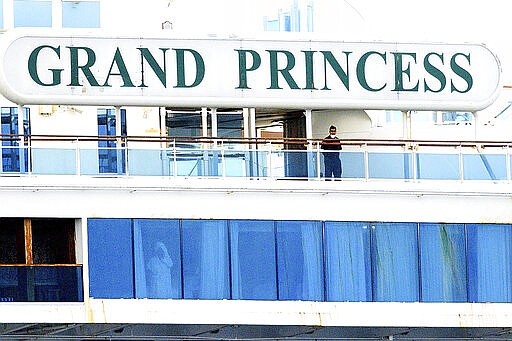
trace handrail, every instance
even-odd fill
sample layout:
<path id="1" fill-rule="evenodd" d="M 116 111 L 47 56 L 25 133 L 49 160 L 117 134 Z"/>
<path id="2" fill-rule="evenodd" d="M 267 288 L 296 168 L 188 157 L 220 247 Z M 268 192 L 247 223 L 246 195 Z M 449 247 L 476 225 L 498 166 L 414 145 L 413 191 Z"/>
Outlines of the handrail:
<path id="1" fill-rule="evenodd" d="M 251 144 L 269 144 L 304 145 L 311 144 L 316 145 L 320 143 L 323 139 L 314 138 L 310 139 L 304 138 L 244 138 L 222 137 L 175 136 L 150 136 L 128 135 L 56 135 L 31 135 L 9 134 L 0 134 L 0 141 L 25 140 L 29 142 L 34 141 L 67 141 L 71 142 L 104 141 L 121 140 L 124 142 L 141 142 L 196 143 L 215 144 L 220 142 L 222 146 L 224 143 Z M 438 140 L 416 139 L 374 139 L 370 138 L 366 139 L 356 138 L 339 138 L 342 145 L 392 146 L 399 146 L 412 145 L 421 146 L 478 147 L 508 147 L 512 146 L 512 141 L 469 140 Z"/>

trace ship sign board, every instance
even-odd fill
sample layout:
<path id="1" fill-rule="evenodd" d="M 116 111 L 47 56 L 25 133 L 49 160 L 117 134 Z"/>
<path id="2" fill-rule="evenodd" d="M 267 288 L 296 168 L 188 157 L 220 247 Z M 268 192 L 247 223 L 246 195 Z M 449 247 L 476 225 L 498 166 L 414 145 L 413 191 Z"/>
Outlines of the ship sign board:
<path id="1" fill-rule="evenodd" d="M 483 45 L 475 44 L 356 42 L 300 40 L 278 40 L 156 37 L 150 38 L 50 35 L 33 34 L 17 35 L 6 34 L 2 38 L 0 77 L 0 91 L 8 99 L 21 105 L 32 104 L 197 107 L 261 107 L 291 109 L 367 109 L 476 111 L 485 108 L 495 100 L 499 91 L 501 70 L 497 57 Z"/>

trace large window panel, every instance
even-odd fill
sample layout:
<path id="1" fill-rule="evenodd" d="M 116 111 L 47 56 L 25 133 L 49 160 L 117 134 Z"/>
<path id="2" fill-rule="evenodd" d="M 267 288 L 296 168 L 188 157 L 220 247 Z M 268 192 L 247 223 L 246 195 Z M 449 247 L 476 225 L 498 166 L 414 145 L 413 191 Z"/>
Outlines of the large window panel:
<path id="1" fill-rule="evenodd" d="M 372 301 L 371 282 L 370 236 L 369 224 L 361 222 L 325 222 L 325 233 L 326 277 L 326 287 L 327 301 Z"/>
<path id="2" fill-rule="evenodd" d="M 14 5 L 14 27 L 52 27 L 52 0 L 45 1 L 39 0 L 14 0 L 13 7 Z"/>
<path id="3" fill-rule="evenodd" d="M 88 219 L 89 274 L 90 280 L 90 296 L 96 298 L 134 298 L 134 293 L 133 280 L 134 276 L 133 271 L 133 259 L 132 236 L 131 219 Z"/>
<path id="4" fill-rule="evenodd" d="M 417 223 L 375 223 L 372 227 L 372 265 L 374 276 L 374 301 L 383 301 L 406 302 L 419 301 L 418 247 L 417 240 Z"/>
<path id="5" fill-rule="evenodd" d="M 231 259 L 232 277 L 232 299 L 277 300 L 276 262 L 274 221 L 238 220 L 232 220 L 230 224 Z"/>
<path id="6" fill-rule="evenodd" d="M 511 251 L 512 235 L 512 226 L 501 224 L 467 224 L 468 242 L 468 293 L 470 302 L 512 302 L 512 255 Z"/>
<path id="7" fill-rule="evenodd" d="M 278 256 L 278 291 L 280 300 L 299 300 L 324 301 L 323 251 L 322 248 L 322 223 L 314 221 L 276 221 Z"/>
<path id="8" fill-rule="evenodd" d="M 226 299 L 230 298 L 229 291 L 229 268 L 228 245 L 228 236 L 227 221 L 223 220 L 182 220 L 183 269 L 184 298 L 189 299 Z"/>
<path id="9" fill-rule="evenodd" d="M 467 302 L 465 234 L 463 224 L 432 224 L 426 223 L 420 225 L 420 250 L 422 290 L 422 301 L 429 302 Z"/>
<path id="10" fill-rule="evenodd" d="M 137 298 L 181 298 L 181 260 L 179 220 L 163 219 L 134 219 L 134 252 L 135 274 L 135 290 Z"/>
<path id="11" fill-rule="evenodd" d="M 100 1 L 62 1 L 62 26 L 65 28 L 100 28 Z"/>

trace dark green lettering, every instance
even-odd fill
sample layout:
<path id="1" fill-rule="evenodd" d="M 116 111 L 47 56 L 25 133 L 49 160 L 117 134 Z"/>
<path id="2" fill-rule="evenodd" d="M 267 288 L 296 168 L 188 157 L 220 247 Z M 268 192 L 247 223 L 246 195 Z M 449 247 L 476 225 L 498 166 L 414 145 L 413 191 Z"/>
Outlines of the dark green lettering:
<path id="1" fill-rule="evenodd" d="M 336 73 L 338 77 L 342 82 L 347 90 L 349 90 L 349 78 L 348 74 L 349 54 L 352 52 L 343 52 L 346 57 L 346 71 L 342 68 L 334 56 L 331 51 L 321 51 L 324 57 L 324 86 L 321 90 L 331 90 L 327 85 L 327 64 L 329 64 Z"/>
<path id="2" fill-rule="evenodd" d="M 466 93 L 472 89 L 473 83 L 473 79 L 470 73 L 456 62 L 456 57 L 461 56 L 466 57 L 469 66 L 471 64 L 470 59 L 470 54 L 457 53 L 452 56 L 450 63 L 450 66 L 454 73 L 460 77 L 466 82 L 467 86 L 465 90 L 460 90 L 456 88 L 452 79 L 451 84 L 451 92 Z"/>
<path id="3" fill-rule="evenodd" d="M 292 53 L 288 51 L 282 50 L 267 50 L 270 55 L 270 72 L 271 84 L 268 89 L 282 89 L 278 83 L 278 76 L 280 72 L 291 89 L 300 89 L 292 77 L 289 71 L 295 66 L 295 59 Z M 278 69 L 278 54 L 282 54 L 286 56 L 286 66 L 282 69 Z"/>
<path id="4" fill-rule="evenodd" d="M 250 50 L 234 50 L 238 52 L 239 67 L 238 68 L 239 80 L 239 84 L 237 89 L 249 89 L 247 82 L 247 72 L 256 70 L 260 67 L 261 63 L 261 59 L 259 55 L 256 51 Z M 250 54 L 252 58 L 252 66 L 248 68 L 247 65 L 247 61 L 246 54 Z"/>
<path id="5" fill-rule="evenodd" d="M 99 84 L 91 72 L 90 67 L 95 64 L 96 58 L 95 54 L 92 49 L 85 47 L 73 47 L 69 46 L 67 47 L 70 51 L 70 76 L 71 82 L 67 86 L 81 86 L 78 76 L 78 70 L 80 69 L 91 86 L 100 86 Z M 87 55 L 87 60 L 85 65 L 78 66 L 78 53 L 79 49 L 85 51 Z"/>
<path id="6" fill-rule="evenodd" d="M 45 48 L 48 48 L 54 51 L 57 56 L 60 60 L 60 46 L 54 47 L 47 45 L 42 45 L 33 50 L 29 57 L 28 62 L 28 70 L 31 77 L 38 85 L 45 86 L 53 86 L 61 84 L 61 74 L 64 69 L 49 69 L 52 73 L 52 81 L 49 83 L 43 83 L 40 79 L 37 70 L 37 62 L 38 56 L 41 50 Z"/>
<path id="7" fill-rule="evenodd" d="M 438 90 L 434 90 L 428 85 L 425 79 L 424 82 L 425 92 L 432 92 L 437 93 L 443 91 L 446 86 L 446 77 L 441 70 L 431 64 L 429 60 L 431 56 L 436 56 L 440 59 L 442 64 L 444 64 L 444 55 L 433 52 L 426 54 L 424 61 L 424 67 L 426 72 L 435 78 L 439 81 L 440 85 Z"/>
<path id="8" fill-rule="evenodd" d="M 200 54 L 196 51 L 191 49 L 172 49 L 176 51 L 177 73 L 177 83 L 175 88 L 189 88 L 194 87 L 200 84 L 204 78 L 205 72 L 205 67 L 203 59 Z M 196 71 L 195 79 L 193 83 L 189 85 L 186 84 L 185 79 L 185 52 L 189 52 L 193 57 L 195 61 Z"/>
<path id="9" fill-rule="evenodd" d="M 416 63 L 416 53 L 392 52 L 394 56 L 395 76 L 395 87 L 392 91 L 418 91 L 419 80 L 414 87 L 410 88 L 404 88 L 404 82 L 403 75 L 405 74 L 410 81 L 410 61 L 405 69 L 403 67 L 403 55 L 412 57 L 413 61 Z"/>
<path id="10" fill-rule="evenodd" d="M 144 66 L 144 60 L 146 60 L 149 65 L 164 87 L 166 87 L 166 52 L 170 48 L 159 48 L 162 52 L 163 56 L 163 68 L 158 64 L 153 56 L 150 51 L 146 48 L 137 48 L 141 53 L 141 65 L 142 63 L 141 71 L 142 73 L 141 78 L 142 78 L 140 87 L 147 87 L 144 82 L 144 77 L 145 73 Z"/>
<path id="11" fill-rule="evenodd" d="M 384 53 L 380 53 L 376 51 L 370 51 L 362 55 L 357 64 L 356 71 L 358 81 L 361 86 L 365 89 L 369 91 L 376 92 L 380 91 L 385 88 L 387 84 L 386 83 L 381 87 L 377 89 L 370 87 L 367 82 L 365 74 L 365 68 L 367 60 L 370 56 L 375 54 L 383 58 L 385 65 L 386 63 L 386 54 Z"/>
<path id="12" fill-rule="evenodd" d="M 109 79 L 111 75 L 117 75 L 122 77 L 123 83 L 122 87 L 134 87 L 134 85 L 130 78 L 129 74 L 123 59 L 120 51 L 119 48 L 116 48 L 116 51 L 107 76 L 105 82 L 103 86 L 107 87 L 111 86 L 108 83 Z M 119 72 L 120 73 L 113 73 L 112 70 L 115 63 Z"/>

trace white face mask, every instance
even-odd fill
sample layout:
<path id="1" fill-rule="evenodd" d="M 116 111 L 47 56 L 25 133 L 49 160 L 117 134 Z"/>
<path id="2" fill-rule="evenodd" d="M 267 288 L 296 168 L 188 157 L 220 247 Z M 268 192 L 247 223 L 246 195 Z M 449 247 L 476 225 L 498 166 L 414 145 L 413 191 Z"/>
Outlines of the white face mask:
<path id="1" fill-rule="evenodd" d="M 331 138 L 335 138 L 336 135 L 334 134 L 330 134 L 330 135 Z"/>

